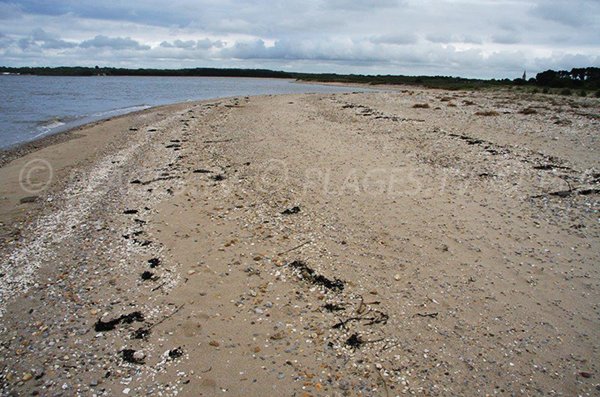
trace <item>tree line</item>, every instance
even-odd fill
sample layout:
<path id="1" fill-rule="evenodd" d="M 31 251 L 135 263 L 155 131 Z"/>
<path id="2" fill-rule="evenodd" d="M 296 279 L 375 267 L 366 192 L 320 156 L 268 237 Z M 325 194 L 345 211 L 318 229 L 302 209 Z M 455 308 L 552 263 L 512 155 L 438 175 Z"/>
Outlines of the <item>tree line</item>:
<path id="1" fill-rule="evenodd" d="M 569 71 L 563 70 L 546 70 L 527 80 L 521 78 L 511 79 L 493 79 L 489 80 L 464 78 L 447 76 L 415 76 L 393 75 L 374 75 L 319 73 L 299 73 L 258 69 L 210 68 L 164 69 L 143 68 L 137 69 L 102 67 L 95 67 L 0 67 L 0 73 L 5 73 L 33 75 L 70 76 L 95 76 L 99 75 L 114 76 L 172 76 L 195 77 L 243 77 L 295 79 L 316 82 L 361 83 L 375 85 L 387 84 L 392 85 L 412 85 L 446 89 L 473 89 L 500 86 L 520 86 L 525 85 L 554 88 L 567 88 L 587 90 L 593 90 L 600 89 L 600 67 L 573 68 Z"/>
<path id="2" fill-rule="evenodd" d="M 0 67 L 0 73 L 7 73 L 27 75 L 60 76 L 165 76 L 194 77 L 247 77 L 270 78 L 293 78 L 290 73 L 263 69 L 192 68 L 180 69 L 164 69 L 142 68 L 136 69 L 105 67 L 97 67 Z"/>

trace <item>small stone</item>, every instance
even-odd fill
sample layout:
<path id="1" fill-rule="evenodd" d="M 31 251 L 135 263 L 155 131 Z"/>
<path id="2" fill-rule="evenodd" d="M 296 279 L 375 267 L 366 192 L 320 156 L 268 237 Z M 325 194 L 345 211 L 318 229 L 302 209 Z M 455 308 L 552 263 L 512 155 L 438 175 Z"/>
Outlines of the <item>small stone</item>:
<path id="1" fill-rule="evenodd" d="M 137 351 L 133 353 L 133 358 L 137 361 L 142 361 L 146 357 L 144 352 L 142 351 Z"/>
<path id="2" fill-rule="evenodd" d="M 219 347 L 220 345 L 221 344 L 217 341 L 213 340 L 209 342 L 209 345 L 215 347 Z"/>
<path id="3" fill-rule="evenodd" d="M 128 395 L 130 392 L 130 388 L 126 388 L 124 389 L 123 389 L 122 393 L 126 395 Z"/>
<path id="4" fill-rule="evenodd" d="M 31 380 L 33 377 L 34 376 L 30 373 L 25 373 L 22 378 L 22 381 L 26 382 L 27 381 Z"/>
<path id="5" fill-rule="evenodd" d="M 401 279 L 401 278 L 400 274 L 396 274 L 395 276 L 394 274 L 394 278 L 396 281 L 400 281 Z"/>
<path id="6" fill-rule="evenodd" d="M 263 314 L 264 312 L 261 308 L 257 308 L 254 310 L 256 314 Z"/>

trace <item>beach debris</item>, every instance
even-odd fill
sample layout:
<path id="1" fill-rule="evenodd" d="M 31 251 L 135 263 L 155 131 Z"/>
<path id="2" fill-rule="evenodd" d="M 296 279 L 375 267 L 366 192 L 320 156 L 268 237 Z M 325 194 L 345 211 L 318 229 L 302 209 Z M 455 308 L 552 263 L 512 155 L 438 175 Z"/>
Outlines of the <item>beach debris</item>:
<path id="1" fill-rule="evenodd" d="M 142 181 L 136 180 L 135 184 L 139 184 L 144 186 L 155 182 L 176 179 L 180 179 L 181 177 L 182 176 L 170 175 L 165 175 L 146 181 Z M 133 183 L 135 182 L 130 182 Z"/>
<path id="2" fill-rule="evenodd" d="M 386 324 L 389 317 L 387 314 L 378 310 L 369 309 L 365 315 L 352 317 L 341 321 L 333 325 L 331 329 L 338 329 L 342 328 L 346 329 L 347 324 L 353 321 L 367 321 L 363 324 L 368 326 L 376 324 Z M 370 313 L 374 314 L 370 317 L 366 315 Z"/>
<path id="3" fill-rule="evenodd" d="M 296 260 L 290 263 L 289 266 L 294 269 L 297 270 L 301 278 L 313 284 L 320 285 L 328 289 L 338 291 L 342 291 L 344 288 L 344 282 L 341 280 L 336 278 L 332 280 L 322 275 L 318 274 L 304 262 Z"/>
<path id="4" fill-rule="evenodd" d="M 361 347 L 364 343 L 363 339 L 362 338 L 359 334 L 355 333 L 354 333 L 346 340 L 345 344 L 355 349 L 357 349 Z"/>
<path id="5" fill-rule="evenodd" d="M 205 169 L 197 169 L 192 171 L 194 172 L 192 173 L 197 173 L 204 174 L 213 173 L 212 171 Z"/>
<path id="6" fill-rule="evenodd" d="M 141 275 L 141 279 L 144 280 L 156 280 L 159 278 L 152 272 L 148 271 L 144 271 Z"/>
<path id="7" fill-rule="evenodd" d="M 175 359 L 180 357 L 183 355 L 183 351 L 181 347 L 177 347 L 177 348 L 169 350 L 168 353 L 168 357 L 171 359 Z"/>
<path id="8" fill-rule="evenodd" d="M 300 248 L 312 242 L 310 241 L 306 241 L 289 249 L 279 253 L 277 254 L 280 256 L 282 255 L 290 252 Z"/>
<path id="9" fill-rule="evenodd" d="M 134 209 L 127 209 L 123 211 L 123 214 L 129 215 L 132 214 L 137 214 L 138 212 L 138 210 Z"/>
<path id="10" fill-rule="evenodd" d="M 479 111 L 475 112 L 475 115 L 480 116 L 497 116 L 500 114 L 496 111 L 492 110 L 488 110 L 486 111 Z"/>
<path id="11" fill-rule="evenodd" d="M 152 328 L 160 324 L 174 315 L 180 311 L 184 307 L 184 303 L 178 307 L 170 314 L 164 317 L 159 321 L 146 327 L 141 327 L 134 331 L 131 336 L 132 339 L 146 339 L 151 333 Z M 153 291 L 160 287 L 153 289 Z"/>
<path id="12" fill-rule="evenodd" d="M 204 143 L 220 143 L 229 142 L 233 140 L 234 139 L 224 139 L 220 140 L 206 140 L 202 142 Z"/>
<path id="13" fill-rule="evenodd" d="M 322 307 L 326 310 L 330 312 L 340 311 L 344 311 L 345 309 L 343 306 L 331 303 L 327 303 Z"/>
<path id="14" fill-rule="evenodd" d="M 19 200 L 20 204 L 31 203 L 35 202 L 38 198 L 40 196 L 28 196 L 24 197 Z"/>
<path id="15" fill-rule="evenodd" d="M 422 317 L 436 318 L 437 317 L 439 313 L 437 312 L 434 312 L 430 313 L 416 313 L 415 316 Z"/>
<path id="16" fill-rule="evenodd" d="M 153 257 L 155 258 L 152 258 L 147 261 L 150 267 L 151 268 L 155 268 L 160 265 L 161 262 L 159 258 Z"/>
<path id="17" fill-rule="evenodd" d="M 135 349 L 123 349 L 121 352 L 123 360 L 129 363 L 136 364 L 144 364 L 144 361 L 145 355 L 143 352 L 134 350 Z"/>
<path id="18" fill-rule="evenodd" d="M 122 315 L 115 319 L 105 322 L 100 319 L 95 323 L 94 328 L 96 332 L 104 332 L 114 330 L 116 326 L 122 323 L 130 324 L 136 321 L 140 322 L 144 322 L 144 317 L 142 313 L 138 311 L 131 312 L 133 313 Z"/>
<path id="19" fill-rule="evenodd" d="M 147 337 L 151 334 L 151 330 L 148 328 L 144 327 L 140 327 L 132 333 L 131 338 L 134 339 L 147 339 Z"/>
<path id="20" fill-rule="evenodd" d="M 293 206 L 295 207 L 288 208 L 281 212 L 282 215 L 290 215 L 299 213 L 301 210 L 299 206 Z"/>
<path id="21" fill-rule="evenodd" d="M 430 108 L 430 105 L 426 103 L 418 103 L 411 106 L 414 108 L 421 108 L 425 109 Z"/>

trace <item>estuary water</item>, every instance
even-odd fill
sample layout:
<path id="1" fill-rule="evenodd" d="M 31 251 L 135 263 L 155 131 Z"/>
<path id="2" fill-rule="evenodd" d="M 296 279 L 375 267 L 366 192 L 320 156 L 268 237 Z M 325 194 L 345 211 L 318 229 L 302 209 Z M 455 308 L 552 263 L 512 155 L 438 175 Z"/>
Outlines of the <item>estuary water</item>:
<path id="1" fill-rule="evenodd" d="M 333 93 L 369 90 L 352 87 L 331 86 L 315 84 L 299 84 L 291 80 L 282 79 L 199 77 L 117 77 L 103 76 L 81 77 L 5 75 L 0 75 L 0 148 L 4 149 L 91 122 L 155 106 L 180 102 L 237 96 L 296 93 Z"/>

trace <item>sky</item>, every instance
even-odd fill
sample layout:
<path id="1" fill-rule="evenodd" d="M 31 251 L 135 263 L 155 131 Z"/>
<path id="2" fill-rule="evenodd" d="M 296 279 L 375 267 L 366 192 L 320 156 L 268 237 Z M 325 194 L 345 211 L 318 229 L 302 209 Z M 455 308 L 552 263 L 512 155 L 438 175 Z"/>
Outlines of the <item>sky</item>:
<path id="1" fill-rule="evenodd" d="M 364 1 L 342 0 L 291 0 L 285 1 L 249 0 L 142 0 L 134 1 L 112 0 L 0 0 L 0 66 L 92 66 L 176 68 L 201 67 L 261 68 L 300 72 L 325 72 L 371 74 L 437 75 L 479 78 L 517 78 L 526 70 L 529 78 L 541 71 L 600 65 L 600 0 L 392 0 Z"/>

